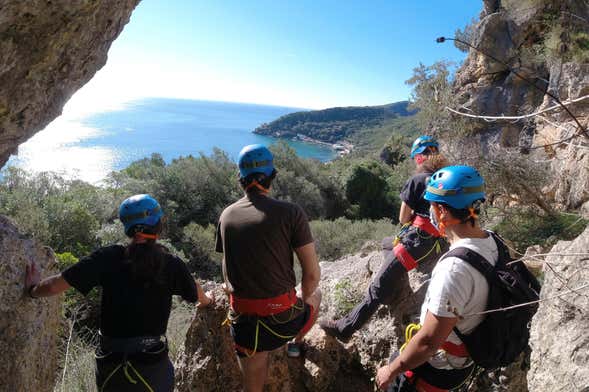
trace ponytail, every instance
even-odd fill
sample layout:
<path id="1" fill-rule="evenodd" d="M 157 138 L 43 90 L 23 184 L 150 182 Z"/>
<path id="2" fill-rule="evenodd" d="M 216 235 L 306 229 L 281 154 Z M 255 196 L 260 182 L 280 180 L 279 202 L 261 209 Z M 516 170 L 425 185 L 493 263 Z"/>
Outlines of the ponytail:
<path id="1" fill-rule="evenodd" d="M 146 286 L 150 286 L 151 284 L 160 285 L 164 283 L 163 270 L 165 263 L 165 258 L 168 253 L 167 248 L 157 243 L 155 238 L 147 238 L 144 236 L 141 242 L 132 241 L 125 249 L 125 257 L 130 262 L 132 278 L 138 282 L 143 282 Z M 161 221 L 152 229 L 142 228 L 142 232 L 135 233 L 134 236 L 139 237 L 140 234 L 157 235 L 161 230 Z"/>

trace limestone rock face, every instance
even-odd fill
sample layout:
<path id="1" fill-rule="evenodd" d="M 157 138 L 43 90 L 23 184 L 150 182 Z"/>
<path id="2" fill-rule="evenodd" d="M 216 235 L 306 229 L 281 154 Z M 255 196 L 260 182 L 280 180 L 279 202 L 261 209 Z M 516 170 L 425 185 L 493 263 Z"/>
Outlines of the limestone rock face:
<path id="1" fill-rule="evenodd" d="M 589 306 L 588 291 L 586 287 L 577 294 L 568 294 L 563 297 L 542 302 L 532 322 L 531 335 L 531 368 L 527 375 L 530 391 L 584 391 L 589 389 L 589 320 L 587 313 Z M 546 260 L 554 270 L 546 268 L 541 298 L 550 298 L 586 284 L 589 280 L 589 272 L 586 267 L 588 256 L 563 256 L 564 253 L 587 253 L 589 248 L 589 227 L 579 237 L 572 241 L 561 241 L 554 246 Z"/>
<path id="2" fill-rule="evenodd" d="M 60 297 L 45 299 L 30 299 L 24 292 L 24 281 L 26 265 L 34 261 L 40 269 L 43 277 L 56 273 L 54 256 L 51 250 L 19 234 L 18 230 L 7 218 L 0 216 L 0 350 L 2 357 L 0 364 L 0 392 L 53 391 L 57 367 L 57 335 L 61 314 Z"/>
<path id="3" fill-rule="evenodd" d="M 481 51 L 472 50 L 456 75 L 454 87 L 461 111 L 479 115 L 498 116 L 520 116 L 546 109 L 557 103 L 544 92 L 552 93 L 562 101 L 573 100 L 589 95 L 589 64 L 579 59 L 589 55 L 579 56 L 579 49 L 576 56 L 567 51 L 574 45 L 575 36 L 589 33 L 589 7 L 582 0 L 542 0 L 538 1 L 486 0 L 479 20 L 475 27 L 471 43 Z M 570 137 L 577 131 L 575 122 L 564 110 L 558 109 L 525 120 L 488 122 L 481 120 L 467 120 L 475 135 L 471 138 L 476 144 L 464 147 L 464 137 L 459 137 L 448 150 L 459 161 L 473 164 L 472 157 L 493 157 L 488 151 L 503 151 L 507 149 L 529 155 L 530 159 L 539 163 L 550 161 L 551 169 L 545 196 L 548 201 L 563 209 L 578 209 L 589 200 L 589 137 L 577 137 L 565 143 L 541 147 Z M 567 106 L 585 127 L 589 127 L 589 98 Z M 502 62 L 494 61 L 490 56 L 497 58 Z M 523 75 L 528 82 L 518 76 Z"/>
<path id="4" fill-rule="evenodd" d="M 585 203 L 589 201 L 589 138 L 579 137 L 557 146 L 551 146 L 545 149 L 545 154 L 552 158 L 552 170 L 555 176 L 549 189 L 554 192 L 554 201 L 564 209 L 578 209 Z M 563 63 L 565 64 L 555 64 L 551 69 L 550 85 L 549 90 L 564 100 L 575 99 L 589 95 L 589 64 Z M 549 117 L 553 120 L 537 119 L 537 134 L 534 142 L 539 145 L 553 143 L 559 140 L 567 139 L 577 132 L 577 125 L 563 110 Z M 587 128 L 589 124 L 587 117 L 589 113 L 589 99 L 570 105 L 570 110 L 578 117 L 582 125 Z M 549 107 L 553 104 L 546 98 L 541 108 Z"/>
<path id="5" fill-rule="evenodd" d="M 43 128 L 61 113 L 62 107 L 74 92 L 91 79 L 95 72 L 105 64 L 109 47 L 129 20 L 131 13 L 140 0 L 54 0 L 50 1 L 40 0 L 21 1 L 17 0 L 3 0 L 0 4 L 0 89 L 0 167 L 5 163 L 11 153 L 15 152 L 18 145 Z"/>

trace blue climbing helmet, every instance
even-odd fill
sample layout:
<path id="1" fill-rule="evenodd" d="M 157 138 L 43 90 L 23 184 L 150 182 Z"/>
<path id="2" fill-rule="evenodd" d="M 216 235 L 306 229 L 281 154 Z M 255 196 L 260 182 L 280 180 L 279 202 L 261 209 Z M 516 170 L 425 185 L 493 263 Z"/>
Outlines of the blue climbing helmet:
<path id="1" fill-rule="evenodd" d="M 418 137 L 414 142 L 412 146 L 410 156 L 412 160 L 415 156 L 415 155 L 423 153 L 429 147 L 433 147 L 437 149 L 439 145 L 437 141 L 432 136 L 424 135 Z"/>
<path id="2" fill-rule="evenodd" d="M 485 201 L 484 182 L 482 177 L 476 169 L 468 166 L 449 166 L 436 171 L 431 177 L 427 185 L 424 199 L 433 202 L 445 204 L 457 209 L 465 209 L 470 207 L 478 200 Z"/>
<path id="3" fill-rule="evenodd" d="M 119 209 L 119 220 L 123 223 L 125 233 L 128 237 L 134 234 L 130 231 L 135 227 L 141 225 L 148 229 L 155 227 L 161 219 L 163 215 L 163 212 L 157 200 L 147 194 L 140 194 L 129 197 L 122 202 Z"/>
<path id="4" fill-rule="evenodd" d="M 240 152 L 238 158 L 238 165 L 241 178 L 244 178 L 253 173 L 262 173 L 267 176 L 270 177 L 274 171 L 273 160 L 273 156 L 267 147 L 260 144 L 252 144 L 244 147 Z"/>

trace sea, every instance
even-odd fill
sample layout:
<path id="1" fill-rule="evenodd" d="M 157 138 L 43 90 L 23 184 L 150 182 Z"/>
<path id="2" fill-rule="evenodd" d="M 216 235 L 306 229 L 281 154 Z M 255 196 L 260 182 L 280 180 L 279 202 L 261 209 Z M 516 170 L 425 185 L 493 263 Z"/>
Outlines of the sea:
<path id="1" fill-rule="evenodd" d="M 134 161 L 159 153 L 168 162 L 182 156 L 210 155 L 214 148 L 223 149 L 234 161 L 243 146 L 255 143 L 270 145 L 277 142 L 275 138 L 254 134 L 253 130 L 263 123 L 272 121 L 285 114 L 305 109 L 252 104 L 161 98 L 150 98 L 131 101 L 107 110 L 78 115 L 63 115 L 19 147 L 18 154 L 11 157 L 6 166 L 18 166 L 31 172 L 52 171 L 69 178 L 77 178 L 95 184 L 102 182 L 111 172 L 125 168 Z M 328 146 L 289 140 L 285 140 L 300 156 L 325 162 L 337 157 L 336 152 Z"/>

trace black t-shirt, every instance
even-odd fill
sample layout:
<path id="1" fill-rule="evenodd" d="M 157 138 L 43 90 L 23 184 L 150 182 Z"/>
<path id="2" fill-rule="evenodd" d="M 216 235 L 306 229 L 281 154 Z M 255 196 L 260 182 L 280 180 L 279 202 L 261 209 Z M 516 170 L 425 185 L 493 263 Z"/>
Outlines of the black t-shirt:
<path id="1" fill-rule="evenodd" d="M 408 205 L 413 210 L 415 214 L 420 215 L 425 217 L 429 217 L 429 211 L 430 205 L 428 201 L 424 199 L 425 192 L 430 176 L 431 178 L 432 173 L 419 173 L 410 178 L 403 187 L 400 194 L 400 199 Z"/>
<path id="2" fill-rule="evenodd" d="M 196 283 L 182 260 L 170 254 L 165 256 L 161 282 L 157 284 L 133 279 L 131 272 L 131 262 L 125 258 L 125 247 L 120 244 L 101 248 L 61 273 L 63 278 L 73 287 L 86 296 L 93 287 L 102 286 L 100 325 L 102 334 L 109 337 L 117 338 L 164 335 L 166 331 L 171 308 L 172 295 L 180 295 L 186 301 L 194 303 L 198 300 Z"/>

